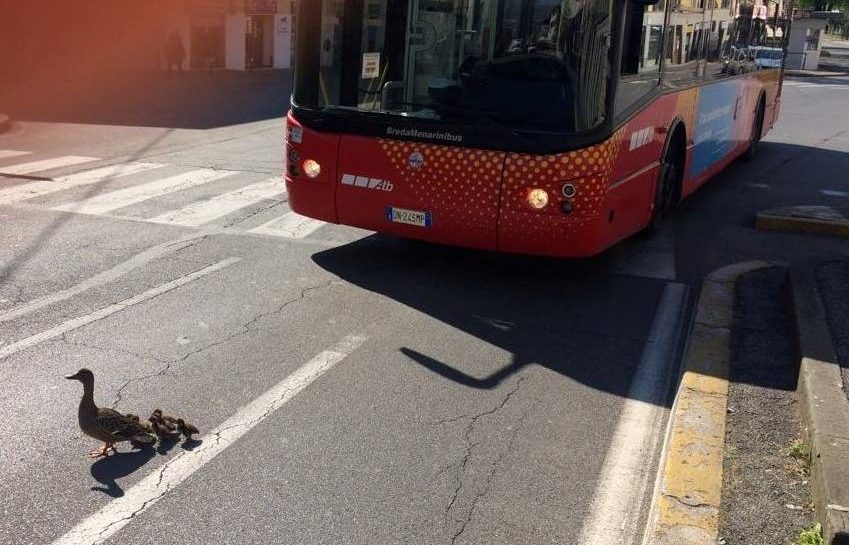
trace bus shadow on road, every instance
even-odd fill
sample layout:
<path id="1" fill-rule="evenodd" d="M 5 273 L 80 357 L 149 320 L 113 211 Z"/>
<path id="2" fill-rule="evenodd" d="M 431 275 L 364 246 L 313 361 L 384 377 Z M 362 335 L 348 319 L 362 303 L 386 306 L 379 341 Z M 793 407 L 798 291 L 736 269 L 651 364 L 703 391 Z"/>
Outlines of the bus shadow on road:
<path id="1" fill-rule="evenodd" d="M 361 288 L 388 297 L 444 324 L 512 354 L 510 364 L 439 360 L 443 339 L 422 337 L 422 330 L 402 333 L 400 353 L 437 376 L 470 388 L 492 390 L 529 366 L 542 366 L 589 387 L 626 398 L 666 284 L 661 280 L 604 273 L 604 258 L 570 261 L 496 254 L 407 241 L 376 235 L 345 246 L 315 254 L 312 258 L 320 267 Z M 645 402 L 657 403 L 655 394 Z"/>

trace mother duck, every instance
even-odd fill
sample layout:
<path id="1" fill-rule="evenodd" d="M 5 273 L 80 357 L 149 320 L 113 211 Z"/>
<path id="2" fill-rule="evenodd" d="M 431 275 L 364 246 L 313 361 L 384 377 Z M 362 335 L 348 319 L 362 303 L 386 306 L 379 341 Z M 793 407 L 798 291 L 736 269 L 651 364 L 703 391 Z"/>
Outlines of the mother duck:
<path id="1" fill-rule="evenodd" d="M 84 389 L 78 411 L 79 425 L 84 434 L 104 442 L 103 446 L 90 452 L 92 458 L 107 456 L 110 452 L 117 452 L 114 443 L 125 441 L 131 441 L 134 446 L 141 446 L 152 445 L 156 439 L 138 422 L 109 408 L 98 408 L 94 402 L 94 373 L 88 369 L 83 368 L 71 375 L 65 375 L 65 379 L 81 381 Z"/>

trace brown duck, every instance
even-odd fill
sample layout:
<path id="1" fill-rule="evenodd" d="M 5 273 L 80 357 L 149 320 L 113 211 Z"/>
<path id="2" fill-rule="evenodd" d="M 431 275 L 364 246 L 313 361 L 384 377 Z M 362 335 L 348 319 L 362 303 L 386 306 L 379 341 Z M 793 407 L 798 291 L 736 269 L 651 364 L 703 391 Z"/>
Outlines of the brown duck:
<path id="1" fill-rule="evenodd" d="M 152 445 L 156 439 L 138 422 L 130 417 L 108 408 L 99 408 L 95 405 L 93 396 L 94 382 L 94 376 L 91 370 L 83 368 L 74 374 L 65 376 L 67 379 L 80 381 L 83 385 L 84 391 L 78 410 L 78 417 L 81 430 L 87 435 L 104 442 L 103 446 L 90 452 L 90 456 L 94 458 L 106 456 L 111 452 L 118 452 L 113 444 L 123 441 L 131 441 L 134 446 Z"/>

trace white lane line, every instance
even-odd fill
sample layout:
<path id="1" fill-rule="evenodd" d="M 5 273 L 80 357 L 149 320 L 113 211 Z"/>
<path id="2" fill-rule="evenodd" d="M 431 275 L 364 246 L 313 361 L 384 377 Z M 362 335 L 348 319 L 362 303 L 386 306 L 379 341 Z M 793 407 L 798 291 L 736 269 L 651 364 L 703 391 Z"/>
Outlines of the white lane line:
<path id="1" fill-rule="evenodd" d="M 197 169 L 174 176 L 131 187 L 97 195 L 87 199 L 54 207 L 51 209 L 90 214 L 101 214 L 157 197 L 215 181 L 239 173 L 235 171 L 224 171 L 212 169 Z"/>
<path id="2" fill-rule="evenodd" d="M 824 84 L 804 82 L 800 82 L 789 85 L 790 87 L 810 89 L 845 89 L 849 88 L 849 85 L 845 84 Z"/>
<path id="3" fill-rule="evenodd" d="M 845 197 L 849 197 L 849 191 L 835 190 L 820 190 L 820 193 L 827 196 Z"/>
<path id="4" fill-rule="evenodd" d="M 112 179 L 148 171 L 166 166 L 158 163 L 131 162 L 111 165 L 74 174 L 59 177 L 52 180 L 39 181 L 17 185 L 0 191 L 0 205 L 19 201 L 64 190 L 69 188 L 103 182 Z"/>
<path id="5" fill-rule="evenodd" d="M 325 222 L 302 216 L 293 212 L 289 212 L 280 217 L 247 231 L 252 233 L 268 235 L 286 238 L 299 239 L 307 236 L 326 224 Z"/>
<path id="6" fill-rule="evenodd" d="M 287 193 L 281 177 L 276 177 L 249 185 L 237 190 L 218 195 L 208 200 L 195 203 L 180 209 L 167 212 L 147 220 L 152 222 L 174 224 L 186 226 L 199 226 L 266 199 L 282 198 Z"/>
<path id="7" fill-rule="evenodd" d="M 203 232 L 194 232 L 192 234 L 151 247 L 114 267 L 93 276 L 69 288 L 35 299 L 12 308 L 5 312 L 0 314 L 0 323 L 15 319 L 33 312 L 46 306 L 60 302 L 93 288 L 113 281 L 136 268 L 187 246 L 195 240 L 207 235 Z"/>
<path id="8" fill-rule="evenodd" d="M 97 321 L 137 304 L 159 296 L 204 276 L 238 262 L 242 259 L 234 257 L 216 263 L 174 280 L 155 287 L 135 296 L 113 304 L 86 315 L 66 321 L 52 328 L 0 348 L 0 360 L 45 341 L 58 337 L 67 332 Z"/>
<path id="9" fill-rule="evenodd" d="M 52 545 L 94 545 L 103 543 L 146 510 L 226 449 L 344 359 L 366 341 L 364 336 L 349 335 L 328 350 L 322 352 L 254 400 L 241 408 L 229 418 L 201 439 L 201 444 L 191 451 L 185 450 L 176 455 L 160 469 L 150 474 L 126 491 L 125 495 L 112 501 L 55 541 Z"/>
<path id="10" fill-rule="evenodd" d="M 99 160 L 98 158 L 81 156 L 68 155 L 49 159 L 0 167 L 0 174 L 11 175 L 22 175 L 80 164 Z"/>
<path id="11" fill-rule="evenodd" d="M 650 490 L 651 476 L 658 444 L 662 441 L 663 419 L 665 403 L 673 375 L 673 359 L 685 326 L 684 318 L 687 289 L 683 284 L 669 283 L 665 288 L 637 369 L 608 449 L 588 516 L 584 521 L 578 544 L 587 545 L 634 544 L 637 537 L 639 518 Z"/>
<path id="12" fill-rule="evenodd" d="M 769 184 L 761 183 L 756 183 L 752 182 L 754 183 L 750 183 L 744 184 L 748 187 L 760 189 L 771 189 L 771 187 Z"/>
<path id="13" fill-rule="evenodd" d="M 16 157 L 30 154 L 33 153 L 28 151 L 10 150 L 0 150 L 0 159 L 4 159 Z"/>

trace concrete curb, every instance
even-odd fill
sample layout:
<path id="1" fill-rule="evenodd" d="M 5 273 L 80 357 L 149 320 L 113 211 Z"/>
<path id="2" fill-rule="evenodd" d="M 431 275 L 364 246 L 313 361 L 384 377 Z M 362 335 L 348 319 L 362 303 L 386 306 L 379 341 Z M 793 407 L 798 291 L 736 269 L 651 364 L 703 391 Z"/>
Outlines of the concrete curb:
<path id="1" fill-rule="evenodd" d="M 682 376 L 670 416 L 655 489 L 643 541 L 643 545 L 703 545 L 717 543 L 723 471 L 731 332 L 735 284 L 740 275 L 772 265 L 761 261 L 751 261 L 724 267 L 708 275 L 701 288 L 696 315 L 682 369 Z"/>
<path id="2" fill-rule="evenodd" d="M 849 237 L 849 209 L 827 206 L 790 206 L 764 210 L 756 214 L 756 228 L 762 230 L 832 235 L 836 236 Z"/>
<path id="3" fill-rule="evenodd" d="M 843 389 L 842 377 L 835 353 L 822 302 L 819 296 L 813 271 L 813 264 L 791 268 L 791 275 L 801 358 L 798 389 L 806 439 L 812 450 L 811 481 L 816 517 L 821 524 L 826 545 L 849 545 L 849 445 L 849 402 Z"/>
<path id="4" fill-rule="evenodd" d="M 12 125 L 9 116 L 4 114 L 0 113 L 0 133 L 6 132 L 12 129 Z"/>

